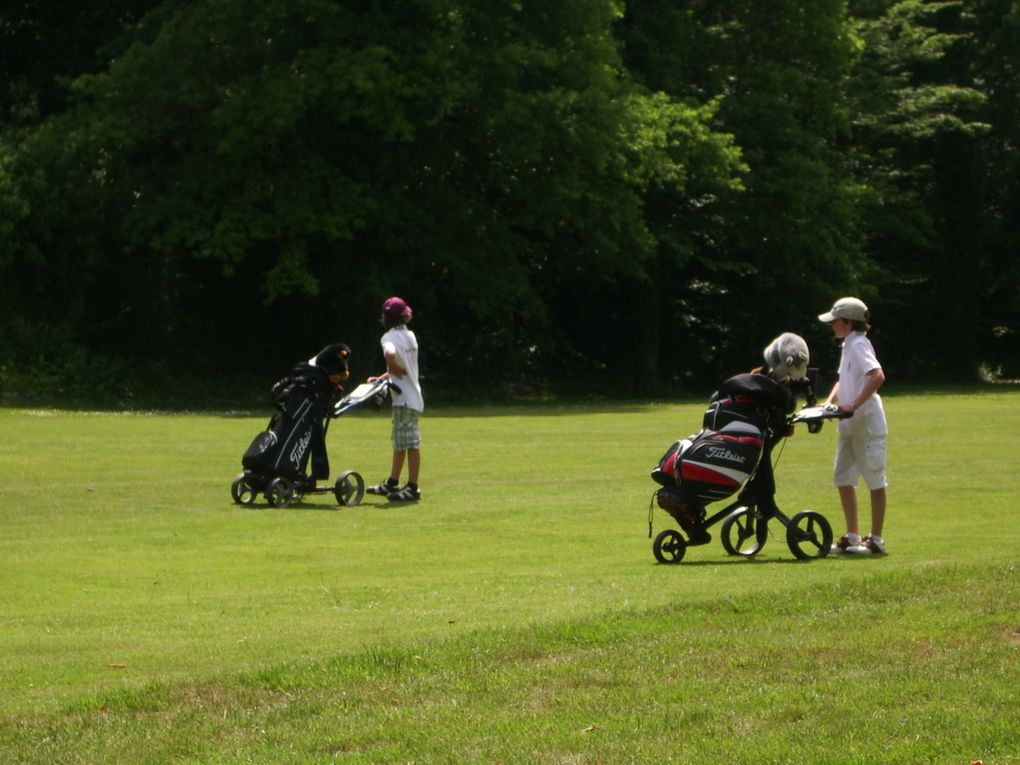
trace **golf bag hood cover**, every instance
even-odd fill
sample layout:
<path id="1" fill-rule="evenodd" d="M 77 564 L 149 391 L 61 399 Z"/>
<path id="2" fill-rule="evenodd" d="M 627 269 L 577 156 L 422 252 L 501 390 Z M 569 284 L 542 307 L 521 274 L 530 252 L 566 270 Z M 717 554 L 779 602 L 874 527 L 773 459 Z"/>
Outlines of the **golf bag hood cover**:
<path id="1" fill-rule="evenodd" d="M 348 364 L 351 352 L 350 348 L 345 344 L 340 343 L 327 346 L 309 362 L 314 366 L 324 371 L 330 375 L 339 375 L 345 378 L 349 376 L 349 369 Z"/>
<path id="2" fill-rule="evenodd" d="M 763 356 L 766 363 L 773 372 L 777 378 L 790 377 L 794 379 L 801 379 L 806 376 L 810 357 L 808 345 L 804 339 L 798 335 L 790 332 L 785 332 L 773 340 L 764 350 Z"/>

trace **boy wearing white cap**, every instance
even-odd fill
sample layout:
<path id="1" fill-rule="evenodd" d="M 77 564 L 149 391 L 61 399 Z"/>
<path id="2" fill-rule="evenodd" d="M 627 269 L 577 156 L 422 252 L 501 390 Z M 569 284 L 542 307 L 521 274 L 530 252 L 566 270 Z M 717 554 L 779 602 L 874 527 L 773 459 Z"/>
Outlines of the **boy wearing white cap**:
<path id="1" fill-rule="evenodd" d="M 830 325 L 836 338 L 843 341 L 839 369 L 839 376 L 825 404 L 837 405 L 841 410 L 852 412 L 854 416 L 839 421 L 839 436 L 834 465 L 834 483 L 838 490 L 848 532 L 832 546 L 832 552 L 857 554 L 885 554 L 885 544 L 882 536 L 886 507 L 886 447 L 887 425 L 881 398 L 877 392 L 886 378 L 866 333 L 870 328 L 870 316 L 867 306 L 855 297 L 838 299 L 829 312 L 819 315 L 819 320 Z M 859 533 L 856 485 L 862 476 L 870 491 L 871 509 L 871 534 L 862 539 Z"/>

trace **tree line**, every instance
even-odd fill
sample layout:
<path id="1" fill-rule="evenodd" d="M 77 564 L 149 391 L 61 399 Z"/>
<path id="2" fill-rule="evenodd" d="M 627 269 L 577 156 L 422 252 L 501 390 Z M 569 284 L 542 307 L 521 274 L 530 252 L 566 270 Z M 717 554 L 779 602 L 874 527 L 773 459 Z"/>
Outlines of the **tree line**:
<path id="1" fill-rule="evenodd" d="M 873 340 L 891 376 L 922 381 L 1019 374 L 1020 242 L 1020 6 L 1009 0 L 731 0 L 486 0 L 112 0 L 99 4 L 19 0 L 0 10 L 0 272 L 6 299 L 0 322 L 0 379 L 9 391 L 58 386 L 72 376 L 86 386 L 117 386 L 146 372 L 228 377 L 240 370 L 268 376 L 331 341 L 344 340 L 355 348 L 355 375 L 376 372 L 381 299 L 399 293 L 415 308 L 426 382 L 437 389 L 514 393 L 699 391 L 756 362 L 769 338 L 787 329 L 805 334 L 821 367 L 833 366 L 837 349 L 815 317 L 843 294 L 860 295 L 874 310 Z"/>

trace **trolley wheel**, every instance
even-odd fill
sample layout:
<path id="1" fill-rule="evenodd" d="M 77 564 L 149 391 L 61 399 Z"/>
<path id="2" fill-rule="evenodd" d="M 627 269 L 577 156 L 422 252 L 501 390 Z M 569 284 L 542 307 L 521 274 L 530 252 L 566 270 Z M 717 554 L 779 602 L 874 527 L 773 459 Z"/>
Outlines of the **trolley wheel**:
<path id="1" fill-rule="evenodd" d="M 360 504 L 365 492 L 365 484 L 361 475 L 354 471 L 346 471 L 339 476 L 336 480 L 334 490 L 337 503 L 342 506 L 354 506 Z"/>
<path id="2" fill-rule="evenodd" d="M 245 474 L 242 473 L 235 477 L 231 485 L 231 495 L 235 503 L 243 505 L 252 505 L 257 497 L 257 491 L 247 482 Z"/>
<path id="3" fill-rule="evenodd" d="M 787 541 L 791 550 L 796 557 L 803 560 L 824 557 L 829 554 L 833 538 L 833 532 L 830 524 L 824 516 L 814 510 L 805 510 L 793 515 L 787 528 Z"/>
<path id="4" fill-rule="evenodd" d="M 766 543 L 768 535 L 767 519 L 758 517 L 754 507 L 743 507 L 735 510 L 724 519 L 721 529 L 721 540 L 724 548 L 728 554 L 752 557 L 759 553 Z"/>
<path id="5" fill-rule="evenodd" d="M 658 534 L 653 543 L 653 553 L 657 561 L 664 564 L 676 564 L 682 560 L 686 552 L 687 544 L 683 537 L 677 530 L 667 529 Z"/>
<path id="6" fill-rule="evenodd" d="M 293 484 L 286 478 L 278 477 L 271 480 L 267 488 L 266 495 L 270 504 L 278 508 L 288 508 L 294 499 L 295 494 Z"/>

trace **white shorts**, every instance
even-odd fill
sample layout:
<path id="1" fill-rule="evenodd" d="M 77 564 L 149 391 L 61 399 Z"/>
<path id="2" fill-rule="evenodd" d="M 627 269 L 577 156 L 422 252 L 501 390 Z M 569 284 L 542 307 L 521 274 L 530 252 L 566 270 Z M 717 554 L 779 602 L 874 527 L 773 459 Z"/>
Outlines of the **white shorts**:
<path id="1" fill-rule="evenodd" d="M 835 487 L 848 486 L 856 486 L 862 476 L 870 491 L 887 487 L 887 464 L 885 436 L 853 435 L 840 434 L 837 445 L 834 466 L 833 479 Z"/>

